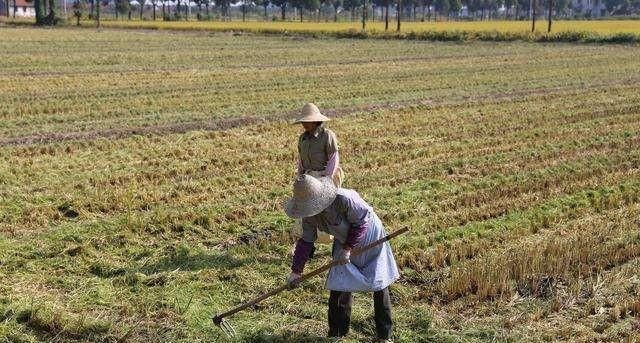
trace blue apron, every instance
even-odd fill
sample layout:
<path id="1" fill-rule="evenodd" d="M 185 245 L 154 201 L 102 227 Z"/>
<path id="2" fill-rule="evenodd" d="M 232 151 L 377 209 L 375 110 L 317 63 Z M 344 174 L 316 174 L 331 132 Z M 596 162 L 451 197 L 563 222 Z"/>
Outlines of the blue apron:
<path id="1" fill-rule="evenodd" d="M 344 265 L 336 266 L 330 269 L 326 283 L 326 288 L 333 291 L 354 292 L 373 292 L 381 290 L 387 287 L 399 278 L 399 272 L 390 246 L 388 242 L 384 243 L 364 252 L 360 255 L 351 258 L 351 263 Z M 371 208 L 368 217 L 368 222 L 369 226 L 365 236 L 358 246 L 364 246 L 386 236 L 385 230 L 381 221 Z M 341 244 L 338 240 L 334 240 L 333 249 L 333 257 L 336 258 L 342 249 Z"/>

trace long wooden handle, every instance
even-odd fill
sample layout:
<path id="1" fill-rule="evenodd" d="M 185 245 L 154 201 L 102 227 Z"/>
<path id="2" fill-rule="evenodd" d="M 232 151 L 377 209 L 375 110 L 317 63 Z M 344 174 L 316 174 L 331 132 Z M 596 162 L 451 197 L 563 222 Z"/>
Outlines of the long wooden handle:
<path id="1" fill-rule="evenodd" d="M 213 321 L 217 324 L 221 323 L 224 318 L 250 307 L 268 298 L 290 288 L 290 284 L 287 283 L 283 285 L 249 301 L 239 305 L 223 313 L 213 317 Z M 356 248 L 351 251 L 351 256 L 357 256 L 372 248 L 392 239 L 401 234 L 408 232 L 410 228 L 403 228 L 373 242 L 365 246 Z M 335 266 L 342 264 L 342 260 L 335 260 L 313 271 L 303 275 L 296 281 L 298 284 L 303 282 L 326 271 Z"/>

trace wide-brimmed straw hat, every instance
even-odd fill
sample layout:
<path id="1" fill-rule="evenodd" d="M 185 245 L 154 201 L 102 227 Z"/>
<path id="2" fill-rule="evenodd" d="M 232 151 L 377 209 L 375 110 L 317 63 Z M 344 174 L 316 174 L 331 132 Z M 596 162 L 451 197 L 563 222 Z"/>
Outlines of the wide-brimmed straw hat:
<path id="1" fill-rule="evenodd" d="M 312 103 L 307 103 L 302 108 L 300 116 L 296 119 L 295 123 L 306 122 L 323 122 L 330 121 L 330 118 L 322 114 L 316 105 Z"/>
<path id="2" fill-rule="evenodd" d="M 333 202 L 336 197 L 336 188 L 331 177 L 322 177 L 318 178 L 305 174 L 296 179 L 293 186 L 293 197 L 284 204 L 284 210 L 287 215 L 292 218 L 301 218 L 313 216 L 321 212 L 325 209 Z"/>

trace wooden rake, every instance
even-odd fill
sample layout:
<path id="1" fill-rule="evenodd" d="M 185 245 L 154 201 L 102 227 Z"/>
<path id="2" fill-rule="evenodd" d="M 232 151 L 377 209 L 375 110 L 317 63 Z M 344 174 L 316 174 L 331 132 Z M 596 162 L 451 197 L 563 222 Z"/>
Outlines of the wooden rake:
<path id="1" fill-rule="evenodd" d="M 235 329 L 228 320 L 225 320 L 225 318 L 252 306 L 268 298 L 288 289 L 292 289 L 299 284 L 324 272 L 337 265 L 343 264 L 343 260 L 335 260 L 313 271 L 303 275 L 293 283 L 287 283 L 271 291 L 235 307 L 223 313 L 217 315 L 212 318 L 213 323 L 219 327 L 229 338 L 234 337 L 237 333 Z M 379 245 L 409 231 L 409 228 L 404 228 L 394 232 L 363 247 L 354 248 L 351 253 L 351 256 L 358 256 L 366 251 Z"/>

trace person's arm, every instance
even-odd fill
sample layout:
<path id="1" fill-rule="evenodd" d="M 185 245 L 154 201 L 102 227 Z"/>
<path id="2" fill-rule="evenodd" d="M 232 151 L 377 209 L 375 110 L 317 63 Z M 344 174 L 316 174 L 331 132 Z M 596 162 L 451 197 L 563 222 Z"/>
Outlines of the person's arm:
<path id="1" fill-rule="evenodd" d="M 369 227 L 368 216 L 370 209 L 368 205 L 355 191 L 351 191 L 348 197 L 343 197 L 343 208 L 346 218 L 350 225 L 350 227 L 343 248 L 349 250 L 359 245 L 366 233 Z"/>
<path id="2" fill-rule="evenodd" d="M 299 136 L 298 140 L 298 144 L 297 148 L 298 152 L 297 169 L 297 175 L 299 176 L 303 174 L 305 172 L 302 159 L 302 146 L 303 134 Z"/>
<path id="3" fill-rule="evenodd" d="M 329 158 L 325 171 L 325 176 L 327 176 L 332 177 L 335 172 L 339 164 L 339 154 L 337 150 L 336 152 L 332 154 Z"/>
<path id="4" fill-rule="evenodd" d="M 364 237 L 368 229 L 368 223 L 365 219 L 365 221 L 361 223 L 356 225 L 352 225 L 347 235 L 347 238 L 343 247 L 345 249 L 350 250 L 353 248 L 358 246 Z"/>
<path id="5" fill-rule="evenodd" d="M 311 218 L 302 218 L 302 236 L 296 243 L 292 260 L 291 269 L 293 273 L 302 274 L 305 265 L 314 246 L 314 243 L 317 238 L 317 229 L 314 224 L 316 222 Z"/>
<path id="6" fill-rule="evenodd" d="M 299 157 L 297 165 L 297 175 L 299 176 L 303 174 L 304 173 L 304 169 L 302 163 L 302 161 Z"/>
<path id="7" fill-rule="evenodd" d="M 330 177 L 334 174 L 336 169 L 339 165 L 338 142 L 336 137 L 333 131 L 327 129 L 326 131 L 328 135 L 327 140 L 325 147 L 325 151 L 327 158 L 327 163 L 325 168 L 324 175 Z"/>
<path id="8" fill-rule="evenodd" d="M 306 263 L 313 248 L 314 244 L 307 242 L 301 238 L 297 241 L 294 253 L 291 268 L 292 272 L 298 274 L 302 274 Z"/>

